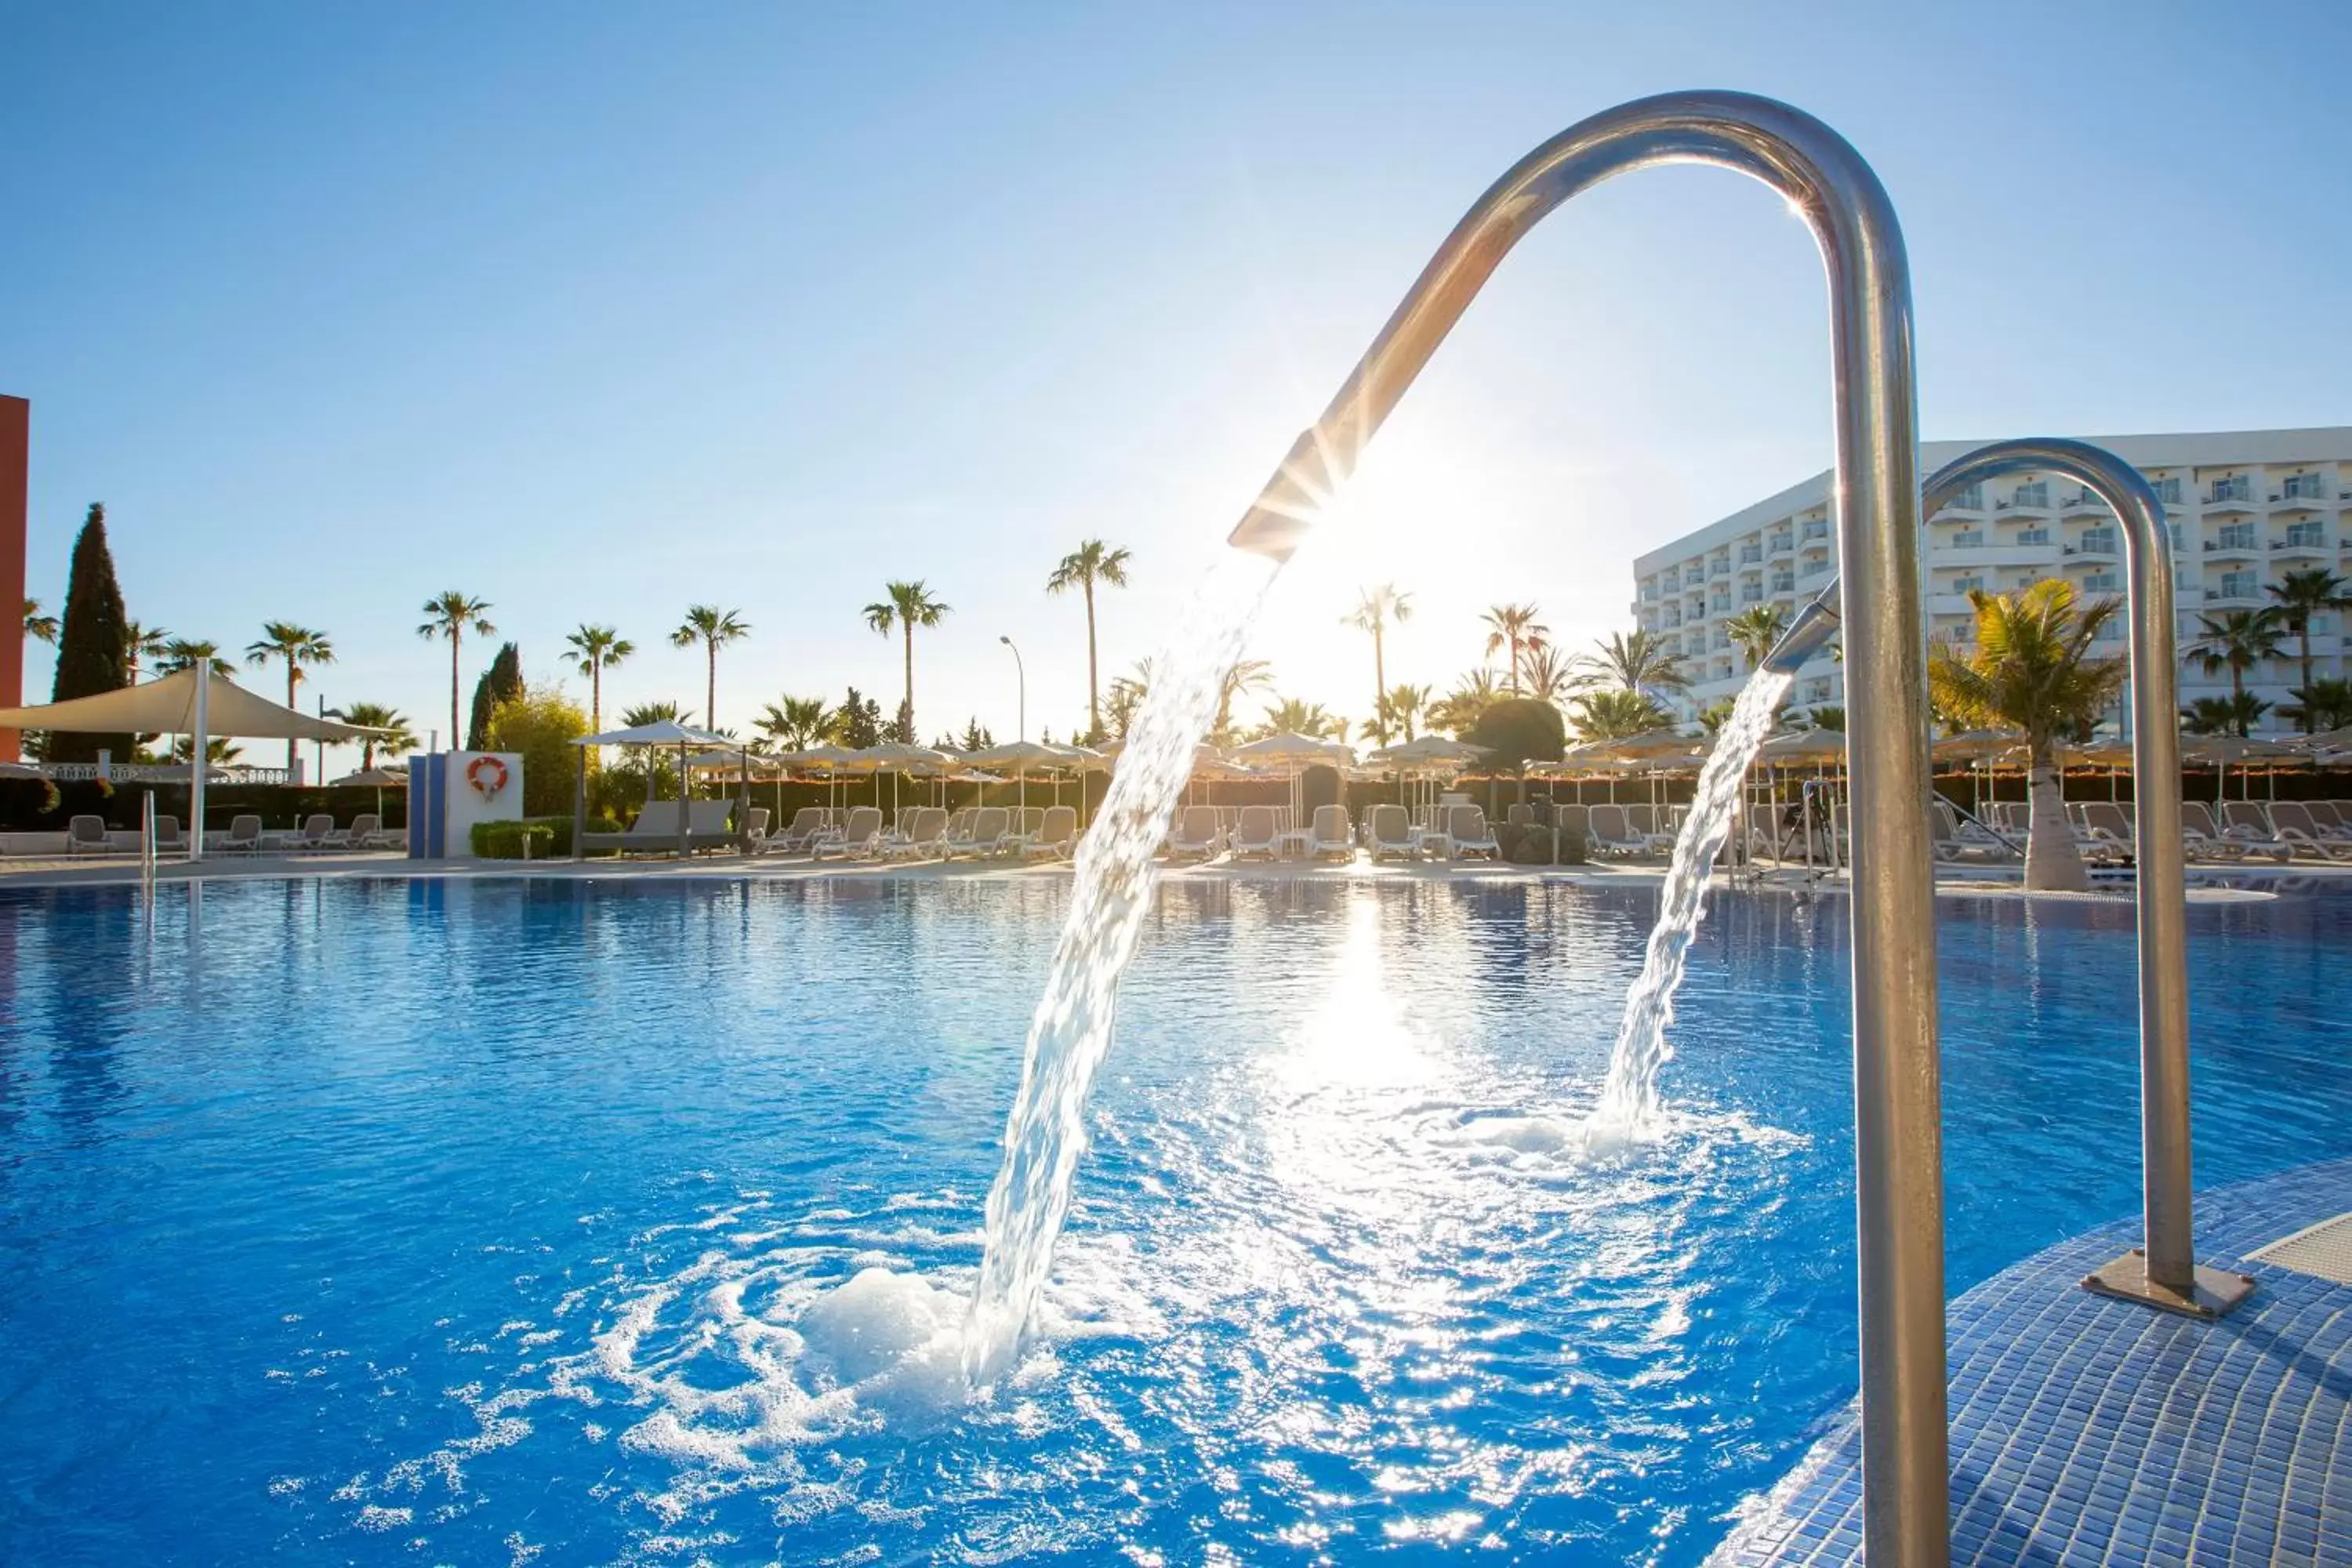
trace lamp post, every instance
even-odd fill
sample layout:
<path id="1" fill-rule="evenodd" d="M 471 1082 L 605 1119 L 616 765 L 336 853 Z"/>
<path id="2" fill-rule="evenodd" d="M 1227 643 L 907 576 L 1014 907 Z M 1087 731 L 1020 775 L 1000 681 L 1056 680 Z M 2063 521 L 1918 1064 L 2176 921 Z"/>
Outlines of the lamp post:
<path id="1" fill-rule="evenodd" d="M 1017 718 L 1018 728 L 1017 740 L 1025 742 L 1025 668 L 1019 650 L 1009 635 L 1000 635 L 1000 642 L 1011 650 L 1015 660 L 1018 695 Z"/>

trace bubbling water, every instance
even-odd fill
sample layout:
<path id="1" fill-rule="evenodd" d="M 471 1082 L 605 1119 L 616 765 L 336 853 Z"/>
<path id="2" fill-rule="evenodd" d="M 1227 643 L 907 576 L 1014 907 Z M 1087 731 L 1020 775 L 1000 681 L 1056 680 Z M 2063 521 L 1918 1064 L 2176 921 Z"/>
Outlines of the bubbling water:
<path id="1" fill-rule="evenodd" d="M 1109 1046 L 1118 983 L 1134 951 L 1156 879 L 1154 860 L 1177 798 L 1194 770 L 1196 748 L 1215 716 L 1224 676 L 1238 659 L 1276 564 L 1256 555 L 1234 554 L 1213 573 L 1182 619 L 1178 639 L 1154 660 L 1152 686 L 1132 726 L 1098 815 L 1076 852 L 1072 897 L 1047 982 L 1027 1036 L 1022 1082 L 1007 1122 L 1003 1160 L 986 1204 L 985 1253 L 963 1329 L 962 1366 L 973 1384 L 992 1384 L 1010 1367 L 1045 1285 L 1085 1142 L 1084 1110 L 1092 1080 Z"/>
<path id="2" fill-rule="evenodd" d="M 1658 917 L 1648 941 L 1643 970 L 1630 989 L 1602 1094 L 1582 1133 L 1588 1151 L 1603 1155 L 1655 1134 L 1660 1119 L 1658 1073 L 1673 1054 L 1665 1032 L 1673 1018 L 1673 1003 L 1703 909 L 1704 895 L 1714 863 L 1728 837 L 1742 782 L 1794 677 L 1760 669 L 1749 681 L 1720 731 L 1697 783 L 1687 819 L 1675 845 Z"/>

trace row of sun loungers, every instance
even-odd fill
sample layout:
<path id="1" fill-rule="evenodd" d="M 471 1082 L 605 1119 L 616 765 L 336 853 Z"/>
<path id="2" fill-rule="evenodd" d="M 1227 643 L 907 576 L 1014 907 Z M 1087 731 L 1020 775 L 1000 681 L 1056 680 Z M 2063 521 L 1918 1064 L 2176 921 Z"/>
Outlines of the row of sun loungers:
<path id="1" fill-rule="evenodd" d="M 405 832 L 384 829 L 377 814 L 357 814 L 347 827 L 338 828 L 330 814 L 313 814 L 291 832 L 268 832 L 259 815 L 241 814 L 233 817 L 227 832 L 208 837 L 207 851 L 236 853 L 351 851 L 404 847 Z M 93 814 L 70 817 L 66 848 L 69 857 L 139 853 L 139 845 L 117 845 L 102 818 Z M 160 815 L 154 818 L 154 849 L 157 854 L 184 853 L 189 847 L 176 816 Z"/>
<path id="2" fill-rule="evenodd" d="M 754 809 L 751 838 L 755 854 L 808 855 L 812 859 L 904 860 L 1048 857 L 1066 858 L 1075 852 L 1079 829 L 1075 807 L 1060 805 L 1041 808 L 975 807 L 950 812 L 942 807 L 919 806 L 901 811 L 897 826 L 887 827 L 880 809 L 865 805 L 842 811 L 803 806 L 782 832 L 765 833 L 766 811 Z"/>
<path id="3" fill-rule="evenodd" d="M 1368 810 L 1360 836 L 1345 809 L 1333 804 L 1316 807 L 1304 828 L 1288 826 L 1289 814 L 1278 807 L 1257 805 L 1243 807 L 1229 816 L 1218 807 L 1190 805 L 1179 811 L 1164 844 L 1171 860 L 1206 861 L 1228 855 L 1234 863 L 1277 860 L 1288 852 L 1309 860 L 1353 860 L 1360 847 L 1372 860 L 1495 858 L 1500 851 L 1481 807 L 1453 805 L 1417 826 L 1404 805 L 1383 803 Z"/>

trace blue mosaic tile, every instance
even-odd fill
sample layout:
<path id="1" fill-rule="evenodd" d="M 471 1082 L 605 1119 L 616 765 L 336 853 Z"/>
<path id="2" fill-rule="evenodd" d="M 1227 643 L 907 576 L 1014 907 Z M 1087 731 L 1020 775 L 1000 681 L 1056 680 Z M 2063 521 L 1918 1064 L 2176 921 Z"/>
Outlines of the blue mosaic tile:
<path id="1" fill-rule="evenodd" d="M 1953 1301 L 1948 1316 L 1951 1375 L 1952 1562 L 1979 1568 L 2172 1563 L 2233 1568 L 2275 1563 L 2352 1565 L 2352 1288 L 2246 1258 L 2254 1249 L 2352 1206 L 2352 1159 L 2198 1194 L 2199 1258 L 2257 1277 L 2254 1296 L 2221 1322 L 2207 1324 L 2082 1291 L 2079 1278 L 2138 1241 L 2137 1217 L 2053 1247 L 1980 1284 Z M 1710 1560 L 1714 1568 L 1830 1568 L 1861 1562 L 1860 1429 L 1849 1410 Z"/>

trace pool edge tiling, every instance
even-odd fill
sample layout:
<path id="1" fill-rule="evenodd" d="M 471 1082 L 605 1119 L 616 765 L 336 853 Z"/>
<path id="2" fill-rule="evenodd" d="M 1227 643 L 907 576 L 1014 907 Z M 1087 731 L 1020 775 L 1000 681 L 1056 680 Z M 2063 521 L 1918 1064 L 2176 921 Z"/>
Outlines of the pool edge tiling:
<path id="1" fill-rule="evenodd" d="M 2138 1219 L 2116 1222 L 2046 1249 L 1968 1290 L 1950 1305 L 1952 1562 L 1991 1568 L 2032 1564 L 2352 1563 L 2352 1288 L 2252 1256 L 2280 1239 L 2352 1208 L 2352 1160 L 2336 1160 L 2198 1194 L 2199 1258 L 2254 1275 L 2256 1292 L 2229 1318 L 2211 1324 L 2084 1291 L 2080 1277 L 2138 1241 Z M 1862 1562 L 1859 1432 L 1851 1408 L 1709 1561 L 1717 1568 L 1818 1568 Z"/>

